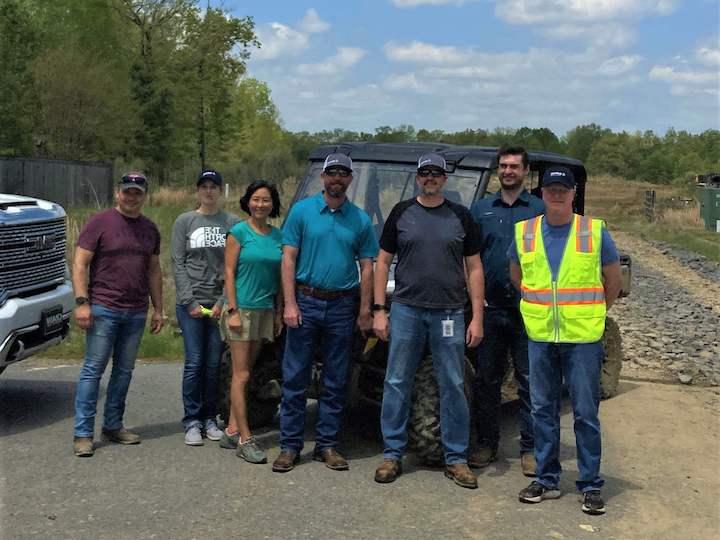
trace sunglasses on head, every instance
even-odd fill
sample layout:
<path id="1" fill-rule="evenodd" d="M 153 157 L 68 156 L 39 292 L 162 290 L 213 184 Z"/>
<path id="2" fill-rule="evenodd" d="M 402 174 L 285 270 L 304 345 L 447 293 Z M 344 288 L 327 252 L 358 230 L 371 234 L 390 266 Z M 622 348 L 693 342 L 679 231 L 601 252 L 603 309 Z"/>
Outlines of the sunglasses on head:
<path id="1" fill-rule="evenodd" d="M 345 178 L 349 176 L 350 176 L 350 172 L 346 170 L 342 169 L 331 169 L 326 171 L 325 172 L 326 175 L 332 177 L 338 177 Z"/>
<path id="2" fill-rule="evenodd" d="M 134 184 L 142 186 L 146 185 L 147 181 L 145 177 L 136 175 L 127 175 L 122 177 L 120 184 Z"/>
<path id="3" fill-rule="evenodd" d="M 422 170 L 417 171 L 417 175 L 421 177 L 427 177 L 431 176 L 434 178 L 439 178 L 445 176 L 445 171 L 435 170 L 424 169 Z"/>

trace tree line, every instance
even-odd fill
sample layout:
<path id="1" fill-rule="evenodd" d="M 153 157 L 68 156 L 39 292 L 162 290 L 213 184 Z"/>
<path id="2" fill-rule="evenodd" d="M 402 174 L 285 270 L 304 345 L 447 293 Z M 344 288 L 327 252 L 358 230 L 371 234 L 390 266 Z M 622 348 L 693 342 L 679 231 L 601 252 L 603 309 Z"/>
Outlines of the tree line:
<path id="1" fill-rule="evenodd" d="M 278 181 L 301 172 L 310 149 L 318 145 L 346 141 L 408 142 L 425 141 L 491 146 L 509 143 L 570 155 L 584 161 L 592 173 L 606 173 L 632 179 L 664 183 L 686 180 L 697 174 L 720 170 L 720 131 L 713 128 L 698 134 L 671 129 L 661 136 L 650 131 L 618 132 L 593 124 L 579 126 L 560 136 L 547 128 L 479 128 L 453 132 L 402 125 L 377 127 L 372 133 L 338 129 L 315 132 L 294 132 L 284 129 L 267 83 L 246 76 L 246 63 L 254 47 L 260 47 L 251 17 L 234 17 L 222 9 L 203 5 L 194 0 L 0 0 L 0 155 L 110 161 L 143 169 L 162 184 L 187 181 L 204 165 L 216 167 L 239 182 L 263 177 Z"/>

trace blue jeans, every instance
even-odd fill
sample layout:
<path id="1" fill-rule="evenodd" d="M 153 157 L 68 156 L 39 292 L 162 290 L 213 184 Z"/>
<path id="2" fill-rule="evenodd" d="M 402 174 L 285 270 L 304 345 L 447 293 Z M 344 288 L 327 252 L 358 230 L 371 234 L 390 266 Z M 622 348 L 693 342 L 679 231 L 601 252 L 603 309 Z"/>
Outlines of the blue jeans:
<path id="1" fill-rule="evenodd" d="M 414 379 L 428 341 L 439 388 L 441 432 L 446 464 L 466 463 L 469 440 L 469 411 L 464 390 L 464 353 L 465 331 L 464 314 L 462 309 L 430 309 L 415 307 L 394 302 L 391 306 L 389 355 L 385 377 L 381 416 L 381 426 L 384 443 L 384 458 L 398 460 L 402 458 L 408 441 L 407 426 L 409 420 Z M 443 337 L 442 320 L 453 320 L 453 337 Z"/>
<path id="2" fill-rule="evenodd" d="M 537 481 L 550 489 L 558 487 L 561 470 L 559 456 L 560 434 L 560 415 L 563 377 L 569 389 L 574 418 L 574 427 L 579 475 L 576 485 L 581 492 L 601 488 L 605 482 L 600 475 L 601 451 L 601 433 L 598 415 L 600 396 L 600 374 L 604 355 L 602 342 L 584 344 L 544 343 L 529 340 L 530 385 L 535 439 L 535 455 L 537 463 Z"/>
<path id="3" fill-rule="evenodd" d="M 499 417 L 501 401 L 501 390 L 508 364 L 508 353 L 512 360 L 520 405 L 518 422 L 520 430 L 520 453 L 533 452 L 534 446 L 531 414 L 528 351 L 528 339 L 520 313 L 517 308 L 500 308 L 486 307 L 484 318 L 484 338 L 477 350 L 475 387 L 474 391 L 476 403 L 475 422 L 479 446 L 497 450 L 500 438 Z"/>
<path id="4" fill-rule="evenodd" d="M 346 400 L 346 390 L 356 314 L 356 299 L 351 295 L 332 300 L 323 300 L 297 293 L 297 302 L 302 318 L 302 325 L 297 328 L 287 328 L 282 370 L 283 370 L 282 399 L 280 409 L 280 449 L 300 453 L 304 443 L 306 393 L 311 382 L 313 364 L 318 346 L 322 352 L 321 394 L 318 403 L 318 417 L 315 433 L 315 450 L 320 451 L 337 446 L 342 415 Z"/>
<path id="5" fill-rule="evenodd" d="M 86 333 L 86 355 L 79 377 L 76 390 L 74 435 L 78 437 L 93 437 L 99 387 L 100 381 L 112 352 L 113 364 L 107 388 L 104 412 L 103 429 L 114 430 L 122 428 L 126 398 L 146 320 L 147 311 L 119 311 L 95 304 L 91 306 L 93 323 Z"/>
<path id="6" fill-rule="evenodd" d="M 217 393 L 220 361 L 223 349 L 223 343 L 216 320 L 208 317 L 192 318 L 185 305 L 176 305 L 176 316 L 182 332 L 185 354 L 185 360 L 183 373 L 182 394 L 184 409 L 183 424 L 186 430 L 195 425 L 201 428 L 207 418 L 215 420 L 217 413 Z"/>

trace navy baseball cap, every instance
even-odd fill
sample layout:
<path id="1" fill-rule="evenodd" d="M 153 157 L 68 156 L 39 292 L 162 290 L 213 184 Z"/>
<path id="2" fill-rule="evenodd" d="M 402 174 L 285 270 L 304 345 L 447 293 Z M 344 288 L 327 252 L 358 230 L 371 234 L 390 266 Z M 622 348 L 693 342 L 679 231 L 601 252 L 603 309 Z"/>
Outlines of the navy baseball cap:
<path id="1" fill-rule="evenodd" d="M 576 185 L 573 173 L 570 169 L 560 166 L 554 166 L 545 170 L 542 180 L 542 186 L 544 187 L 553 184 L 560 184 L 570 189 L 574 189 Z"/>
<path id="2" fill-rule="evenodd" d="M 440 169 L 446 172 L 446 161 L 441 155 L 434 153 L 428 153 L 423 155 L 419 158 L 417 166 L 417 170 L 418 170 L 430 167 L 435 167 Z"/>
<path id="3" fill-rule="evenodd" d="M 330 168 L 337 167 L 343 168 L 351 172 L 353 171 L 351 158 L 345 154 L 339 153 L 334 153 L 327 156 L 324 163 L 323 168 L 323 172 Z"/>
<path id="4" fill-rule="evenodd" d="M 140 189 L 143 193 L 147 192 L 148 181 L 146 177 L 142 173 L 138 172 L 129 172 L 122 176 L 118 184 L 119 189 L 122 191 L 132 188 Z"/>
<path id="5" fill-rule="evenodd" d="M 197 186 L 199 186 L 203 183 L 207 181 L 211 181 L 218 186 L 222 186 L 222 178 L 220 174 L 216 171 L 211 169 L 207 169 L 200 174 L 197 180 Z"/>

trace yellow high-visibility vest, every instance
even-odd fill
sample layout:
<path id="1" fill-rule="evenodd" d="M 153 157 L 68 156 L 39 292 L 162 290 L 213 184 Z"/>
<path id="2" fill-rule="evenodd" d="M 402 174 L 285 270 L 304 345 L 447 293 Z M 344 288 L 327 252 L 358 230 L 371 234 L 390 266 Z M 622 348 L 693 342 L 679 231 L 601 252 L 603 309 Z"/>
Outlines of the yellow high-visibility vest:
<path id="1" fill-rule="evenodd" d="M 603 221 L 574 214 L 567 242 L 559 268 L 556 281 L 552 281 L 552 274 L 542 236 L 543 215 L 515 224 L 515 237 L 522 275 L 520 309 L 529 338 L 535 341 L 561 343 L 592 343 L 600 340 L 604 332 L 606 309 L 600 254 Z"/>

